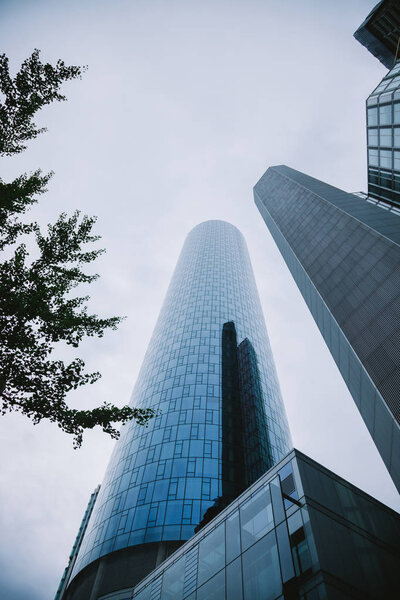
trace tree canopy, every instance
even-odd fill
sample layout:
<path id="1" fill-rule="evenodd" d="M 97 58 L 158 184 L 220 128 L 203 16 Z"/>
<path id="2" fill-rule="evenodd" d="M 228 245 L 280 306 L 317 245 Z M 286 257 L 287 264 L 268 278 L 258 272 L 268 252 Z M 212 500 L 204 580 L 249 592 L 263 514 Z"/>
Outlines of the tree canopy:
<path id="1" fill-rule="evenodd" d="M 79 410 L 68 407 L 66 399 L 69 392 L 83 385 L 97 381 L 101 376 L 99 372 L 87 373 L 83 359 L 77 358 L 68 363 L 51 355 L 60 342 L 76 348 L 86 336 L 102 337 L 106 329 L 117 329 L 121 317 L 100 318 L 95 314 L 89 314 L 87 306 L 88 296 L 75 296 L 72 291 L 80 284 L 89 284 L 99 277 L 84 273 L 84 266 L 92 262 L 105 250 L 92 247 L 100 238 L 92 232 L 96 218 L 83 215 L 77 210 L 72 215 L 62 214 L 42 232 L 37 222 L 25 218 L 25 214 L 44 192 L 53 173 L 43 174 L 40 168 L 29 174 L 24 173 L 9 183 L 0 179 L 0 250 L 6 258 L 0 261 L 0 384 L 1 414 L 18 410 L 38 424 L 43 418 L 55 422 L 65 432 L 74 435 L 74 447 L 80 447 L 84 431 L 98 425 L 115 439 L 120 436 L 115 424 L 135 419 L 140 424 L 146 424 L 154 414 L 153 409 L 140 409 L 127 406 L 120 408 L 108 402 L 92 410 Z M 61 85 L 66 81 L 82 77 L 85 67 L 67 66 L 60 59 L 55 66 L 41 62 L 39 50 L 35 50 L 24 62 L 14 78 L 10 76 L 8 57 L 0 54 L 0 155 L 4 157 L 15 155 L 26 149 L 26 143 L 47 129 L 37 127 L 33 121 L 35 113 L 50 102 L 67 100 L 60 92 Z"/>

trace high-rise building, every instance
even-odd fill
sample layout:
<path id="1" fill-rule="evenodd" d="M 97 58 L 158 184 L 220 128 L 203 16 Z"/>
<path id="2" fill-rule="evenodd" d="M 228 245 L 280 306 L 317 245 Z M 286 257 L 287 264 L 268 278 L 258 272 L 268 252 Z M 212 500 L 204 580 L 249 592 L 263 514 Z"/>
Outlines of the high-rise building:
<path id="1" fill-rule="evenodd" d="M 124 427 L 111 459 L 79 548 L 62 598 L 70 600 L 88 600 L 135 584 L 182 544 L 200 530 L 250 485 L 287 454 L 291 447 L 291 441 L 265 325 L 245 241 L 237 229 L 224 221 L 209 221 L 196 226 L 187 237 L 132 395 L 133 406 L 158 408 L 159 412 L 146 429 L 133 422 Z"/>
<path id="2" fill-rule="evenodd" d="M 400 8 L 398 0 L 381 0 L 371 11 L 366 18 L 356 31 L 353 36 L 389 69 L 393 67 L 396 57 L 399 51 L 398 43 L 400 31 Z"/>
<path id="3" fill-rule="evenodd" d="M 399 48 L 400 34 L 400 9 L 396 1 L 382 0 L 371 12 L 354 35 L 375 56 L 391 69 L 367 99 L 368 193 L 350 194 L 285 166 L 270 167 L 254 187 L 255 202 L 309 307 L 385 463 L 396 485 L 400 490 L 400 170 L 400 60 Z"/>
<path id="4" fill-rule="evenodd" d="M 396 485 L 400 489 L 400 214 L 395 210 L 390 211 L 361 197 L 343 191 L 285 166 L 270 167 L 254 187 L 255 202 L 300 290 L 350 391 L 370 433 Z"/>

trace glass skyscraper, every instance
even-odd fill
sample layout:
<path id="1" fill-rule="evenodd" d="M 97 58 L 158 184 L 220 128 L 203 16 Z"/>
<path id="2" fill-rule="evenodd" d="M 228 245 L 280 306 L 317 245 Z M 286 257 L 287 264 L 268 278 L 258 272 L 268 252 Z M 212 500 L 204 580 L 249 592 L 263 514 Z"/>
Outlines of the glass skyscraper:
<path id="1" fill-rule="evenodd" d="M 389 211 L 356 195 L 350 194 L 285 166 L 270 167 L 253 189 L 255 202 L 304 298 L 349 389 L 371 435 L 396 485 L 400 490 L 400 215 L 393 211 Z"/>
<path id="2" fill-rule="evenodd" d="M 286 455 L 291 448 L 291 441 L 263 316 L 245 241 L 238 229 L 224 221 L 207 221 L 194 228 L 187 237 L 151 340 L 132 397 L 133 406 L 158 408 L 159 412 L 146 429 L 133 422 L 124 427 L 113 454 L 78 551 L 66 593 L 62 597 L 74 600 L 96 598 L 107 591 L 134 585 L 171 553 L 203 527 L 259 477 Z"/>

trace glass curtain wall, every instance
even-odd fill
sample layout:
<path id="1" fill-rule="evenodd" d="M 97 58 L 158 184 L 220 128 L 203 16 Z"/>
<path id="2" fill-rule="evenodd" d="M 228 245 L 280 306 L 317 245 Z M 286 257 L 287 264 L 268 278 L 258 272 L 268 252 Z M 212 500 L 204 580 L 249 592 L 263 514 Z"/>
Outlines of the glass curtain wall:
<path id="1" fill-rule="evenodd" d="M 144 360 L 131 400 L 132 406 L 156 408 L 159 412 L 146 429 L 133 422 L 124 427 L 111 459 L 78 557 L 73 576 L 93 560 L 117 550 L 149 542 L 186 540 L 270 466 L 280 460 L 291 448 L 290 436 L 260 303 L 245 241 L 238 229 L 224 221 L 207 221 L 194 228 L 187 237 Z M 237 443 L 252 453 L 236 464 Z M 249 434 L 260 440 L 260 450 L 250 447 Z"/>

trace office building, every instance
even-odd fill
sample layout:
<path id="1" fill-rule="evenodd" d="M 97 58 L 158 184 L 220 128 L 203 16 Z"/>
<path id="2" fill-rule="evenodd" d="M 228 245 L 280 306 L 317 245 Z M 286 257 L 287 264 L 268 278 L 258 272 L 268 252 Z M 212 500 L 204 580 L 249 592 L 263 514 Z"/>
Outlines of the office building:
<path id="1" fill-rule="evenodd" d="M 350 194 L 285 166 L 270 167 L 253 189 L 255 202 L 300 290 L 349 389 L 371 435 L 396 485 L 400 488 L 400 222 L 400 216 L 396 210 L 387 210 L 356 195 Z"/>
<path id="2" fill-rule="evenodd" d="M 398 597 L 398 567 L 400 556 L 400 518 L 398 514 L 296 450 L 292 450 L 278 465 L 274 466 L 219 515 L 136 586 L 105 596 L 100 600 L 373 600 L 393 600 Z"/>
<path id="3" fill-rule="evenodd" d="M 63 600 L 89 600 L 135 584 L 218 514 L 264 473 L 286 455 L 292 446 L 264 321 L 245 241 L 237 229 L 224 221 L 209 221 L 196 226 L 187 237 L 131 398 L 134 405 L 159 409 L 160 413 L 145 429 L 133 422 L 124 427 L 110 462 L 79 549 L 74 558 L 72 573 L 64 584 Z"/>

